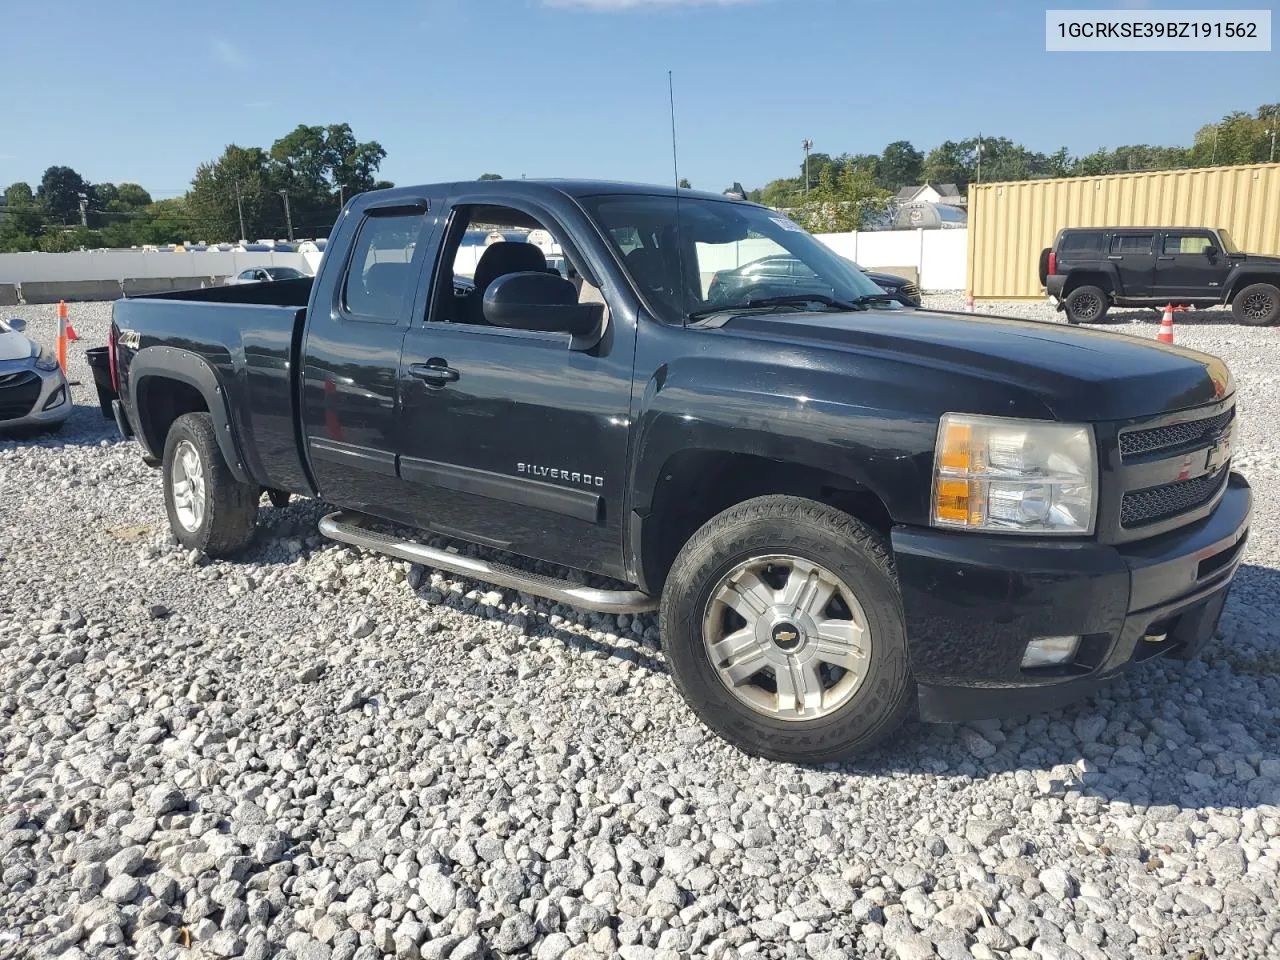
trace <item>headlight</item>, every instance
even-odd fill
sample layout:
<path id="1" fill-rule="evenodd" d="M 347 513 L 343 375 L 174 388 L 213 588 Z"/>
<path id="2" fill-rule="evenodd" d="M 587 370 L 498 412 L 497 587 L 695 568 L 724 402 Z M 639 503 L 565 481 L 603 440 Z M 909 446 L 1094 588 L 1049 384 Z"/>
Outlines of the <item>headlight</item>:
<path id="1" fill-rule="evenodd" d="M 1089 426 L 946 413 L 941 419 L 936 449 L 933 485 L 932 522 L 937 527 L 1016 533 L 1057 534 L 1092 534 L 1096 511 L 1097 465 L 1093 430 Z"/>
<path id="2" fill-rule="evenodd" d="M 60 368 L 56 355 L 52 353 L 43 347 L 40 347 L 37 355 L 34 361 L 36 368 L 43 371 L 52 371 Z"/>

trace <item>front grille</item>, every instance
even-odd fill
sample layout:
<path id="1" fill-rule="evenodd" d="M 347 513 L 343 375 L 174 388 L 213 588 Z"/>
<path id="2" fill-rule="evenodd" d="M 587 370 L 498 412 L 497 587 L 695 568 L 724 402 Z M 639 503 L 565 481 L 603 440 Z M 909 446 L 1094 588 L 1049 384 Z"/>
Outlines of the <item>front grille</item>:
<path id="1" fill-rule="evenodd" d="M 910 301 L 918 302 L 920 298 L 920 289 L 917 284 L 907 281 L 900 289 L 903 296 Z"/>
<path id="2" fill-rule="evenodd" d="M 1119 441 L 1121 456 L 1125 458 L 1212 441 L 1229 425 L 1235 414 L 1234 407 L 1211 418 L 1189 421 L 1143 430 L 1136 430 L 1120 434 Z"/>
<path id="3" fill-rule="evenodd" d="M 41 391 L 41 381 L 38 375 L 29 371 L 21 373 L 9 375 L 0 380 L 0 420 L 14 419 L 28 415 L 31 411 Z"/>
<path id="4" fill-rule="evenodd" d="M 1157 521 L 1194 509 L 1210 501 L 1218 492 L 1228 479 L 1229 471 L 1224 469 L 1212 474 L 1207 474 L 1196 478 L 1130 492 L 1124 495 L 1121 508 L 1121 526 L 1127 528 Z"/>

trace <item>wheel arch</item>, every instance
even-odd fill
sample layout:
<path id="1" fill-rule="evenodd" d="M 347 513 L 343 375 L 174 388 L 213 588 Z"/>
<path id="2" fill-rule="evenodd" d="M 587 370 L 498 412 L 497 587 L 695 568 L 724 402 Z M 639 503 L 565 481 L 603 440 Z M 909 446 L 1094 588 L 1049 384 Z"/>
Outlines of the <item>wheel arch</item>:
<path id="1" fill-rule="evenodd" d="M 633 523 L 633 555 L 638 583 L 649 593 L 659 594 L 679 550 L 702 525 L 731 506 L 760 496 L 785 495 L 800 497 L 840 509 L 887 535 L 894 522 L 885 500 L 857 470 L 837 471 L 820 466 L 780 459 L 758 453 L 709 448 L 691 448 L 673 452 L 663 463 L 649 503 Z"/>
<path id="2" fill-rule="evenodd" d="M 174 421 L 185 413 L 206 412 L 211 416 L 218 445 L 233 477 L 240 482 L 251 482 L 232 429 L 224 392 L 214 371 L 204 359 L 190 351 L 167 347 L 150 347 L 138 352 L 129 365 L 130 405 L 138 420 L 138 437 L 148 455 L 158 460 L 163 455 L 165 439 Z"/>

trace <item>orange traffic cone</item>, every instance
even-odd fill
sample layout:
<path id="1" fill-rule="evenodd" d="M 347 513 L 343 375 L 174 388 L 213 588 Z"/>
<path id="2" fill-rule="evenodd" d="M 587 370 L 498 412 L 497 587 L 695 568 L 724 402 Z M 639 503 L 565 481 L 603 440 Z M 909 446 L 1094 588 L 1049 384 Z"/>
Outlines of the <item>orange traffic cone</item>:
<path id="1" fill-rule="evenodd" d="M 65 334 L 67 342 L 74 342 L 80 339 L 69 319 L 68 311 L 64 301 L 59 301 L 58 313 L 61 327 L 65 330 Z"/>
<path id="2" fill-rule="evenodd" d="M 1166 305 L 1157 338 L 1161 342 L 1171 344 L 1174 342 L 1173 320 L 1172 316 L 1173 310 L 1173 305 Z"/>
<path id="3" fill-rule="evenodd" d="M 60 302 L 58 314 L 59 318 L 59 324 L 56 345 L 57 360 L 65 377 L 67 373 L 67 348 L 65 304 Z"/>
<path id="4" fill-rule="evenodd" d="M 966 311 L 971 314 L 975 312 L 975 301 L 973 296 L 970 292 L 967 297 L 966 307 Z"/>

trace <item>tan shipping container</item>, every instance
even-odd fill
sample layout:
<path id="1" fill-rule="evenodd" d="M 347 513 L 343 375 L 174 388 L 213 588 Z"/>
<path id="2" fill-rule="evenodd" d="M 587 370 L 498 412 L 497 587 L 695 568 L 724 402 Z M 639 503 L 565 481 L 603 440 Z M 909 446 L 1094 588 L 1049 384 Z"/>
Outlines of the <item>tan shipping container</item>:
<path id="1" fill-rule="evenodd" d="M 975 299 L 1038 299 L 1045 295 L 1037 276 L 1040 251 L 1051 245 L 1058 231 L 1064 227 L 1161 226 L 1225 227 L 1243 251 L 1262 254 L 1280 255 L 1280 167 L 1280 163 L 1115 174 L 1103 176 L 981 184 L 969 186 L 968 289 Z"/>

